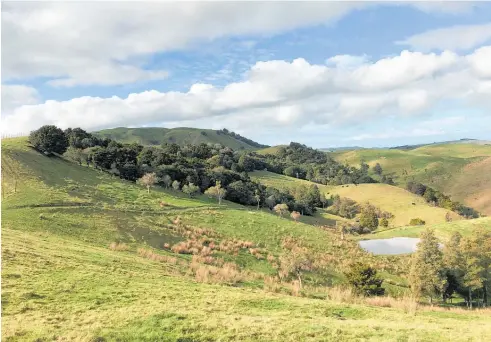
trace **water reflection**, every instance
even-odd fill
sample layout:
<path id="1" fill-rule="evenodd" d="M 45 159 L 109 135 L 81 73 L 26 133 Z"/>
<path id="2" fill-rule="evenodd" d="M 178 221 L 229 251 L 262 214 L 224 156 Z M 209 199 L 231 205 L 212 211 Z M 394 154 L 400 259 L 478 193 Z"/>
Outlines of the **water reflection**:
<path id="1" fill-rule="evenodd" d="M 411 253 L 416 250 L 416 246 L 419 241 L 419 238 L 396 237 L 394 238 L 384 239 L 364 240 L 359 242 L 360 246 L 367 251 L 377 255 L 393 255 Z"/>

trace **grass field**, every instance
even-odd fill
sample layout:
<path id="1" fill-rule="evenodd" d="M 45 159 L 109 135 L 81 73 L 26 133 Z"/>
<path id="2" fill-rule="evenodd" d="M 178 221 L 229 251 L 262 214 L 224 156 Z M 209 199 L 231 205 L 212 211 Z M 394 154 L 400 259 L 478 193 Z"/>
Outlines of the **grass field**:
<path id="1" fill-rule="evenodd" d="M 384 184 L 367 184 L 336 186 L 328 186 L 317 184 L 320 190 L 327 194 L 335 194 L 352 199 L 360 203 L 369 202 L 385 211 L 391 212 L 395 217 L 389 221 L 391 226 L 401 226 L 408 225 L 410 220 L 418 217 L 424 220 L 429 224 L 441 223 L 445 222 L 445 216 L 448 211 L 444 209 L 428 205 L 423 198 L 398 187 Z M 254 171 L 250 176 L 266 185 L 270 185 L 279 188 L 293 188 L 300 184 L 309 185 L 314 183 L 294 178 L 265 171 Z M 450 212 L 452 217 L 456 219 L 460 218 L 457 214 Z"/>
<path id="2" fill-rule="evenodd" d="M 458 232 L 464 236 L 472 234 L 473 230 L 477 228 L 482 228 L 491 230 L 491 218 L 487 217 L 468 220 L 463 220 L 438 224 L 421 226 L 415 226 L 399 227 L 387 229 L 381 229 L 370 235 L 363 236 L 364 239 L 372 239 L 398 237 L 418 237 L 422 231 L 428 228 L 433 229 L 438 237 L 443 240 L 448 239 L 454 232 Z"/>
<path id="3" fill-rule="evenodd" d="M 129 143 L 136 142 L 145 145 L 160 145 L 163 143 L 176 143 L 180 145 L 191 144 L 210 143 L 214 144 L 218 143 L 224 146 L 227 146 L 235 150 L 253 150 L 258 148 L 229 135 L 210 129 L 202 129 L 182 127 L 169 129 L 160 127 L 138 128 L 129 128 L 121 127 L 103 130 L 93 133 L 99 136 L 110 138 L 120 142 Z"/>
<path id="4" fill-rule="evenodd" d="M 313 253 L 326 253 L 330 264 L 326 273 L 306 275 L 306 284 L 336 283 L 342 280 L 341 270 L 345 263 L 360 256 L 371 262 L 391 262 L 371 256 L 356 248 L 354 242 L 338 243 L 333 232 L 227 202 L 221 206 L 204 196 L 191 200 L 180 194 L 155 188 L 149 193 L 132 183 L 119 180 L 103 172 L 39 154 L 28 147 L 24 138 L 2 140 L 2 340 L 9 341 L 323 341 L 444 341 L 450 340 L 487 341 L 491 335 L 488 312 L 408 310 L 402 308 L 383 308 L 376 305 L 343 303 L 329 296 L 306 292 L 307 297 L 291 297 L 288 288 L 281 288 L 279 293 L 272 293 L 264 284 L 266 277 L 274 273 L 272 266 L 264 259 L 258 259 L 242 249 L 237 255 L 220 252 L 223 259 L 234 262 L 247 278 L 231 285 L 207 283 L 192 266 L 191 256 L 173 253 L 162 245 L 181 242 L 187 237 L 171 222 L 178 216 L 195 231 L 202 227 L 213 231 L 218 242 L 235 238 L 249 240 L 275 257 L 283 253 L 281 242 L 284 237 L 292 236 L 305 242 Z M 112 250 L 107 246 L 116 242 L 127 247 L 122 251 Z M 383 276 L 404 283 L 403 279 L 382 270 Z M 151 253 L 152 259 L 138 251 L 143 248 Z M 159 205 L 160 200 L 168 204 L 163 209 Z"/>
<path id="5" fill-rule="evenodd" d="M 393 176 L 396 183 L 400 186 L 404 186 L 408 181 L 413 179 L 435 188 L 451 196 L 453 200 L 459 201 L 487 215 L 491 215 L 491 145 L 465 144 L 454 144 L 429 145 L 407 151 L 392 149 L 366 149 L 343 152 L 337 152 L 330 154 L 339 162 L 346 162 L 351 165 L 358 165 L 363 160 L 371 166 L 379 162 L 385 173 Z M 403 174 L 404 170 L 407 174 Z"/>

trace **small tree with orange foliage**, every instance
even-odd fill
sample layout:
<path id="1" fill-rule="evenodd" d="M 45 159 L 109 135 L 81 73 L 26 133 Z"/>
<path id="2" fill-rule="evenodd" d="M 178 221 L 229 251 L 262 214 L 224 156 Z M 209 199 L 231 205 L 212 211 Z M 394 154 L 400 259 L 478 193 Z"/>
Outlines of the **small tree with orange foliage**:
<path id="1" fill-rule="evenodd" d="M 288 212 L 288 207 L 287 205 L 283 203 L 284 204 L 277 204 L 273 209 L 280 217 L 284 216 L 282 215 Z"/>
<path id="2" fill-rule="evenodd" d="M 300 213 L 296 211 L 292 211 L 290 215 L 292 219 L 296 222 L 298 221 L 298 220 L 301 216 L 301 214 Z"/>
<path id="3" fill-rule="evenodd" d="M 279 259 L 279 267 L 278 274 L 281 279 L 291 276 L 297 277 L 300 290 L 302 287 L 302 275 L 304 271 L 312 270 L 313 266 L 313 261 L 311 255 L 306 247 L 301 246 L 294 238 L 290 237 L 285 239 L 284 239 L 282 244 L 283 248 L 287 250 Z"/>
<path id="4" fill-rule="evenodd" d="M 137 180 L 138 183 L 146 187 L 148 194 L 150 191 L 150 187 L 154 186 L 157 181 L 157 178 L 155 173 L 148 173 L 144 175 L 144 176 Z"/>

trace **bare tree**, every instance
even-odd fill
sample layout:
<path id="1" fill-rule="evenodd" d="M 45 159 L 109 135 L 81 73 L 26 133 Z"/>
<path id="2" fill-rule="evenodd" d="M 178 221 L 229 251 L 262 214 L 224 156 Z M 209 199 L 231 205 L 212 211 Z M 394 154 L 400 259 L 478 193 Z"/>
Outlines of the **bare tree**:
<path id="1" fill-rule="evenodd" d="M 137 182 L 142 185 L 146 187 L 148 193 L 150 192 L 150 188 L 155 185 L 157 181 L 157 177 L 155 173 L 147 173 L 139 179 L 138 180 Z"/>
<path id="2" fill-rule="evenodd" d="M 219 206 L 220 204 L 221 206 L 221 201 L 224 196 L 226 195 L 226 191 L 225 189 L 221 187 L 221 185 L 220 181 L 217 181 L 215 186 L 208 188 L 205 192 L 206 195 L 209 195 L 217 198 Z"/>

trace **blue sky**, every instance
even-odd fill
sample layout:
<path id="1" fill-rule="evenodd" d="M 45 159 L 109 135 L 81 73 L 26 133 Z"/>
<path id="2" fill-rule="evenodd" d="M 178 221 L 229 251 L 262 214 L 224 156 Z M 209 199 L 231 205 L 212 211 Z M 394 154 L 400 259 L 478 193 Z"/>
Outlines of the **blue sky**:
<path id="1" fill-rule="evenodd" d="M 228 5 L 223 3 L 189 4 L 181 10 L 169 3 L 138 6 L 149 7 L 133 11 L 132 3 L 107 5 L 99 3 L 89 10 L 69 3 L 31 6 L 27 4 L 3 6 L 2 73 L 2 130 L 13 132 L 34 129 L 43 124 L 83 127 L 89 130 L 119 126 L 141 126 L 229 128 L 263 143 L 276 144 L 298 141 L 315 147 L 358 146 L 388 146 L 466 138 L 491 139 L 491 76 L 486 65 L 491 43 L 491 3 L 466 4 L 378 5 L 367 3 L 360 5 L 320 4 L 318 9 L 298 4 L 281 3 L 272 8 L 266 3 Z M 410 45 L 399 43 L 414 36 L 423 37 Z M 354 64 L 326 62 L 335 56 L 344 56 L 340 60 Z M 189 91 L 196 84 L 207 84 L 203 90 Z M 39 23 L 27 22 L 32 14 L 38 14 Z M 411 53 L 403 59 L 402 50 L 407 50 Z"/>

